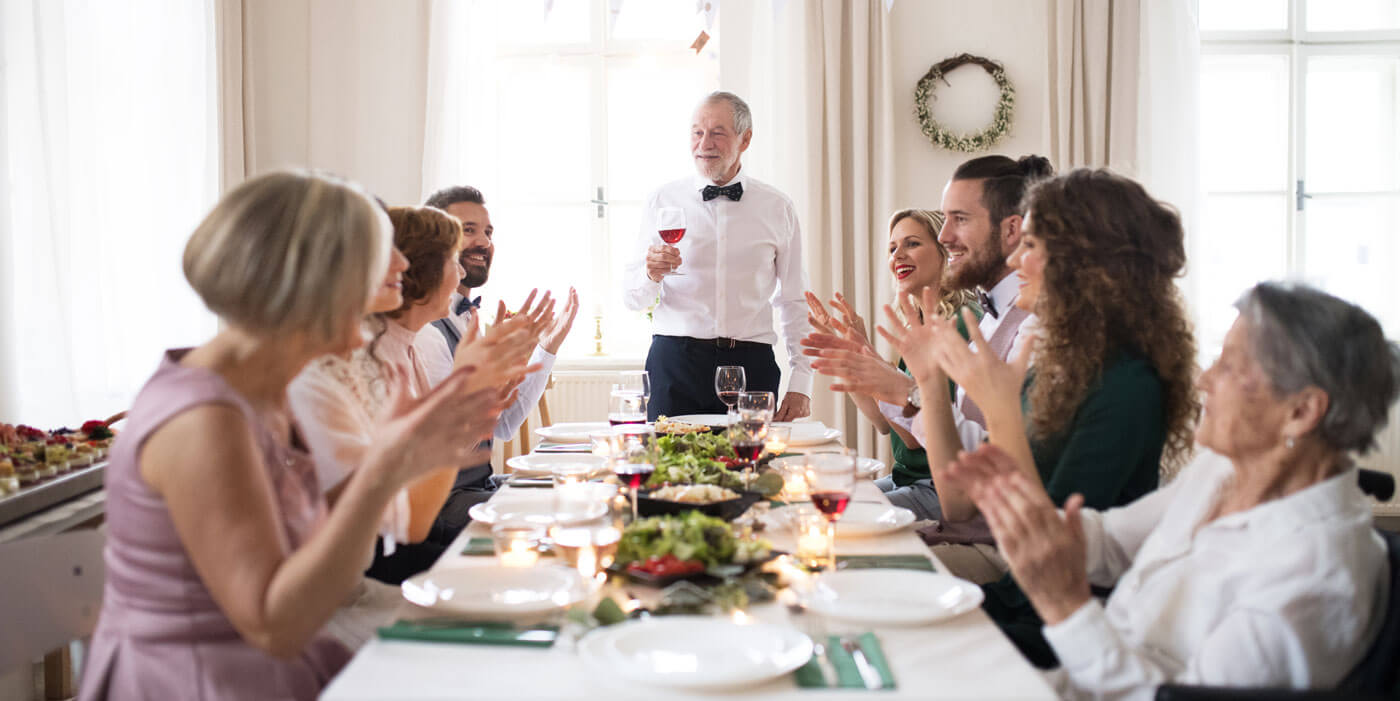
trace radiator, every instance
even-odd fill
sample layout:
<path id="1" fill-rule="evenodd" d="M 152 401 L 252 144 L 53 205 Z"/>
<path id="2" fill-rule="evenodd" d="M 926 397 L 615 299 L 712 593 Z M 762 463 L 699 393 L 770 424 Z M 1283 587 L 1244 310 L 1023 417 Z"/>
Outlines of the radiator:
<path id="1" fill-rule="evenodd" d="M 553 376 L 553 387 L 545 393 L 552 421 L 556 423 L 594 421 L 605 421 L 607 417 L 611 386 L 618 381 L 618 373 L 614 371 L 598 371 L 581 370 L 577 371 L 554 371 Z"/>

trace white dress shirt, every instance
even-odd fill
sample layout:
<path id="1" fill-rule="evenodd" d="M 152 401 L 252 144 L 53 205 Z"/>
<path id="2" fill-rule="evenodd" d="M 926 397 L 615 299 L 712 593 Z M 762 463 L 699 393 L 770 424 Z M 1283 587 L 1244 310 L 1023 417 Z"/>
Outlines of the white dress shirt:
<path id="1" fill-rule="evenodd" d="M 653 312 L 653 333 L 703 339 L 728 338 L 772 345 L 778 341 L 773 326 L 773 313 L 776 308 L 789 358 L 788 390 L 810 396 L 813 380 L 811 368 L 798 343 L 810 330 L 804 293 L 808 286 L 803 264 L 801 234 L 796 212 L 789 198 L 775 188 L 741 172 L 728 184 L 743 183 L 743 194 L 737 202 L 721 196 L 705 203 L 700 191 L 711 182 L 697 175 L 666 184 L 652 194 L 642 212 L 639 235 L 624 274 L 624 300 L 628 309 L 642 311 L 659 299 Z M 657 207 L 678 207 L 685 212 L 686 233 L 677 245 L 683 261 L 677 270 L 685 274 L 666 276 L 659 284 L 646 276 L 645 256 L 649 246 L 661 244 L 655 220 Z"/>
<path id="2" fill-rule="evenodd" d="M 1083 511 L 1089 578 L 1094 585 L 1116 585 L 1105 606 L 1091 600 L 1064 621 L 1044 629 L 1063 666 L 1056 680 L 1069 697 L 1108 699 L 1151 699 L 1158 685 L 1169 682 L 1210 685 L 1330 688 L 1359 662 L 1377 631 L 1387 604 L 1389 575 L 1385 545 L 1372 528 L 1372 514 L 1353 469 L 1288 496 L 1203 524 L 1235 469 L 1230 461 L 1203 448 L 1194 461 L 1169 485 L 1126 506 L 1103 512 Z"/>
<path id="3" fill-rule="evenodd" d="M 978 328 L 984 339 L 989 339 L 1000 327 L 1006 316 L 1005 311 L 1013 307 L 1019 296 L 1021 277 L 1015 270 L 1008 274 L 987 293 L 999 313 L 995 316 L 986 310 L 979 322 Z M 954 420 L 963 450 L 973 451 L 987 439 L 987 431 L 981 425 L 965 418 L 961 410 L 962 403 L 966 397 L 966 391 L 958 385 L 953 407 Z M 903 405 L 896 406 L 885 402 L 880 402 L 881 413 L 890 421 L 895 421 L 897 416 L 902 427 L 909 422 L 906 428 L 922 445 L 928 443 L 922 421 L 902 418 Z M 1023 345 L 1033 334 L 1029 333 L 1037 322 L 1033 314 L 1022 318 L 1020 327 L 1013 338 L 1007 357 L 1003 359 L 1009 361 L 1018 357 Z M 969 346 L 975 349 L 975 344 L 970 342 Z"/>
<path id="4" fill-rule="evenodd" d="M 519 387 L 516 401 L 501 413 L 493 430 L 493 437 L 498 440 L 510 440 L 520 428 L 547 388 L 548 380 L 557 356 L 540 346 L 535 347 L 528 364 L 541 364 L 541 369 L 526 376 Z M 420 329 L 413 343 L 418 356 L 422 360 L 429 386 L 435 386 L 446 378 L 453 370 L 453 358 L 442 332 L 431 323 Z M 464 339 L 476 310 L 469 310 L 460 315 L 451 314 L 446 318 L 458 331 L 460 337 Z M 459 300 L 463 298 L 459 292 L 453 292 L 450 308 L 455 309 Z"/>

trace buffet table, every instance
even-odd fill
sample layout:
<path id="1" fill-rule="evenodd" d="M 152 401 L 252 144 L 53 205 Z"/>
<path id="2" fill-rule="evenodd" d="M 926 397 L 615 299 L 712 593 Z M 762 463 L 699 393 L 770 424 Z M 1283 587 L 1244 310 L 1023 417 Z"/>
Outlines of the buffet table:
<path id="1" fill-rule="evenodd" d="M 759 685 L 723 692 L 692 692 L 626 683 L 585 665 L 572 645 L 561 643 L 547 649 L 481 645 L 374 640 L 365 645 L 322 695 L 323 700 L 464 698 L 503 699 L 622 698 L 745 698 L 814 699 L 860 695 L 870 698 L 1054 698 L 1053 693 L 1040 674 L 1018 653 L 979 607 L 953 618 L 919 627 L 841 626 L 827 622 L 828 633 L 860 633 L 871 631 L 878 636 L 898 688 L 892 690 L 800 689 L 789 675 Z M 915 554 L 929 557 L 940 572 L 943 567 L 913 531 L 906 529 L 875 537 L 838 540 L 838 553 L 845 555 Z M 489 527 L 473 522 L 432 569 L 490 565 L 494 558 L 458 556 L 471 538 L 490 537 Z M 775 602 L 750 606 L 746 613 L 756 620 L 781 624 L 792 621 L 787 609 Z M 868 480 L 858 485 L 853 500 L 887 502 L 883 494 Z M 795 545 L 788 534 L 774 528 L 764 534 L 777 549 L 791 551 Z M 498 495 L 516 490 L 505 488 Z"/>

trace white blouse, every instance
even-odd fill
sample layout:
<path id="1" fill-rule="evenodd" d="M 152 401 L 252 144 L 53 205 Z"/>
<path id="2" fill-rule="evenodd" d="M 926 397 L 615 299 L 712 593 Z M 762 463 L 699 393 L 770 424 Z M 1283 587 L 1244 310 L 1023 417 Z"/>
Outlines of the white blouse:
<path id="1" fill-rule="evenodd" d="M 1062 663 L 1061 692 L 1069 698 L 1151 699 L 1160 683 L 1307 688 L 1332 688 L 1359 662 L 1377 631 L 1386 604 L 1389 577 L 1385 546 L 1372 527 L 1372 515 L 1353 469 L 1288 496 L 1203 524 L 1235 469 L 1231 461 L 1202 449 L 1195 460 L 1169 485 L 1126 506 L 1103 512 L 1083 511 L 1090 582 L 1103 586 L 1116 585 L 1105 606 L 1092 600 L 1062 622 L 1043 629 Z"/>

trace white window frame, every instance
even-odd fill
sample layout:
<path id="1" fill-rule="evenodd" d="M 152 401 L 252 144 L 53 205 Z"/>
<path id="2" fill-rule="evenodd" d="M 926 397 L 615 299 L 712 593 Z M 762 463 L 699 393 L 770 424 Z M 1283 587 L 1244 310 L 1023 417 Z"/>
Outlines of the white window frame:
<path id="1" fill-rule="evenodd" d="M 593 84 L 590 106 L 593 127 L 590 146 L 592 180 L 582 200 L 595 206 L 590 228 L 593 279 L 599 281 L 595 294 L 616 295 L 621 288 L 621 267 L 612 264 L 614 244 L 628 246 L 637 232 L 613 232 L 621 237 L 615 241 L 609 235 L 612 205 L 644 206 L 644 198 L 622 200 L 613 198 L 606 188 L 609 181 L 607 78 L 608 61 L 639 59 L 662 54 L 678 57 L 694 57 L 694 52 L 672 39 L 618 39 L 611 36 L 609 0 L 590 0 L 590 36 L 588 42 L 549 42 L 525 45 L 502 44 L 496 53 L 496 60 L 506 62 L 519 59 L 557 58 L 587 63 Z M 557 368 L 628 369 L 641 365 L 645 359 L 646 348 L 620 353 L 607 341 L 608 317 L 606 310 L 602 319 L 603 355 L 560 356 Z M 548 201 L 512 198 L 510 192 L 501 192 L 497 200 L 510 206 L 532 205 L 559 206 L 577 205 L 581 201 L 576 199 Z M 595 336 L 595 318 L 590 312 L 591 305 L 584 303 L 570 335 Z M 676 128 L 678 148 L 682 146 L 686 125 L 677 124 Z M 718 62 L 714 62 L 710 82 L 718 87 Z M 706 50 L 713 50 L 719 44 L 712 38 Z"/>

